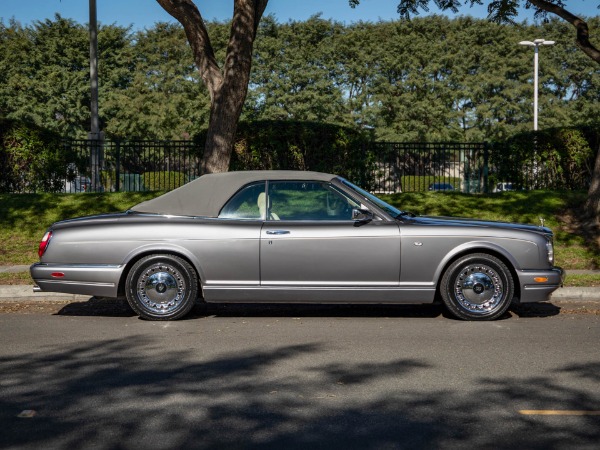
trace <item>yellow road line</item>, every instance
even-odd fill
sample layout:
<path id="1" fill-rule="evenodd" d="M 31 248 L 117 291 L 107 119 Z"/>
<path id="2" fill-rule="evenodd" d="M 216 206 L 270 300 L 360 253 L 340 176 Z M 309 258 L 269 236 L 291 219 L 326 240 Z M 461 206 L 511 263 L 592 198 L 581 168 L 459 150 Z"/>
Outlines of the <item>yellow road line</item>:
<path id="1" fill-rule="evenodd" d="M 518 410 L 519 414 L 524 415 L 534 415 L 557 416 L 585 416 L 589 415 L 594 416 L 600 416 L 600 411 L 588 410 Z"/>

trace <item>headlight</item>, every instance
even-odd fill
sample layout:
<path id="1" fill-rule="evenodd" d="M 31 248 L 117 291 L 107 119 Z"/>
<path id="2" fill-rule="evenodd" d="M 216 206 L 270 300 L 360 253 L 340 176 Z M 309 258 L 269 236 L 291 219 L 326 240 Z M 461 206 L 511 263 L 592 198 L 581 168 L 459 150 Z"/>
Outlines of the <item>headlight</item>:
<path id="1" fill-rule="evenodd" d="M 554 265 L 554 254 L 552 238 L 548 236 L 546 244 L 548 261 L 550 265 Z"/>

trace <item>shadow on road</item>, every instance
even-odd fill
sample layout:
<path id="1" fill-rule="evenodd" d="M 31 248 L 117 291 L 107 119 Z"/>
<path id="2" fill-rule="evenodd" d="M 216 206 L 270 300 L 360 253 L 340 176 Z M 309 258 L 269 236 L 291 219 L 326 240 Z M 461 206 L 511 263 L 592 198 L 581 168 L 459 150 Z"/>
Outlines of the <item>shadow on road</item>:
<path id="1" fill-rule="evenodd" d="M 205 357 L 202 339 L 187 350 L 172 350 L 168 340 L 182 337 L 164 328 L 158 336 L 130 336 L 126 339 L 94 340 L 46 346 L 30 353 L 21 353 L 0 358 L 3 392 L 0 398 L 0 415 L 3 425 L 0 448 L 150 448 L 271 448 L 275 449 L 338 448 L 378 449 L 383 448 L 527 448 L 532 449 L 593 448 L 600 440 L 598 417 L 586 416 L 570 420 L 546 420 L 517 415 L 517 404 L 534 405 L 542 410 L 557 406 L 567 410 L 597 410 L 597 398 L 576 383 L 561 383 L 560 376 L 568 373 L 571 379 L 599 380 L 599 363 L 558 365 L 549 372 L 529 378 L 495 376 L 492 371 L 467 389 L 449 384 L 443 389 L 422 390 L 406 382 L 409 378 L 424 377 L 439 369 L 425 358 L 400 357 L 385 361 L 322 360 L 319 364 L 309 356 L 332 350 L 328 343 L 321 342 L 265 347 L 258 342 L 242 350 L 224 351 Z M 24 409 L 37 411 L 35 418 L 23 419 L 16 415 Z M 272 370 L 278 368 L 296 368 L 277 377 Z"/>
<path id="2" fill-rule="evenodd" d="M 539 317 L 539 318 L 555 316 L 560 314 L 561 308 L 551 303 L 527 303 L 523 304 L 517 304 L 511 306 L 510 311 L 514 314 L 519 317 L 528 318 L 534 318 Z"/>
<path id="3" fill-rule="evenodd" d="M 446 314 L 444 308 L 440 305 L 427 304 L 423 305 L 322 305 L 300 304 L 273 304 L 257 303 L 235 304 L 212 304 L 198 303 L 185 319 L 196 319 L 209 316 L 226 317 L 416 317 L 435 318 Z M 93 297 L 86 302 L 74 302 L 64 306 L 56 315 L 79 316 L 131 317 L 135 315 L 125 299 L 101 299 Z"/>
<path id="4" fill-rule="evenodd" d="M 437 304 L 407 305 L 345 305 L 279 304 L 252 303 L 240 304 L 212 304 L 198 303 L 186 319 L 196 319 L 209 316 L 222 317 L 366 317 L 431 318 L 444 317 L 448 319 L 455 319 L 449 315 L 443 305 Z M 57 315 L 78 316 L 131 317 L 135 315 L 125 299 L 103 299 L 92 297 L 86 302 L 74 302 L 66 305 L 56 313 Z M 540 318 L 556 316 L 560 314 L 561 308 L 551 303 L 534 303 L 530 304 L 513 305 L 510 309 L 501 319 L 508 319 L 514 316 L 525 318 Z"/>

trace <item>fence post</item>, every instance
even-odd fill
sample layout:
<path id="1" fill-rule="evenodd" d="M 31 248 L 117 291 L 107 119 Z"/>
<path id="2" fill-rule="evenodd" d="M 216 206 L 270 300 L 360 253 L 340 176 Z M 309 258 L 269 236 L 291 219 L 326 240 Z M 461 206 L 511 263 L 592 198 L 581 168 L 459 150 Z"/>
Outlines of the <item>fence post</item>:
<path id="1" fill-rule="evenodd" d="M 361 158 L 363 163 L 362 165 L 362 169 L 364 169 L 360 171 L 360 178 L 359 182 L 361 187 L 365 189 L 365 184 L 367 176 L 367 172 L 368 168 L 367 159 L 366 145 L 363 141 L 361 144 L 362 158 Z"/>
<path id="2" fill-rule="evenodd" d="M 488 143 L 484 142 L 484 156 L 483 177 L 483 193 L 487 194 L 488 192 L 488 185 L 489 163 L 489 150 Z"/>
<path id="3" fill-rule="evenodd" d="M 116 168 L 115 172 L 116 180 L 116 192 L 120 192 L 120 151 L 121 147 L 120 143 L 121 143 L 120 139 L 115 140 L 116 148 Z"/>

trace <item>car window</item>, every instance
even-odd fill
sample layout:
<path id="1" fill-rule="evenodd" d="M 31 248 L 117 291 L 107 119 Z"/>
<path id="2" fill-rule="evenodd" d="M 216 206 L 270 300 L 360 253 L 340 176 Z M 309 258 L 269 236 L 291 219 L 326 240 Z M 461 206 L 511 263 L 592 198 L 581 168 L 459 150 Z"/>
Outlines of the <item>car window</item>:
<path id="1" fill-rule="evenodd" d="M 387 213 L 393 217 L 398 217 L 406 214 L 406 212 L 399 210 L 393 206 L 390 205 L 372 194 L 368 192 L 348 181 L 340 177 L 341 182 L 346 186 L 351 189 L 361 197 L 363 197 L 376 205 Z"/>
<path id="2" fill-rule="evenodd" d="M 261 199 L 264 204 L 265 192 L 265 182 L 261 182 L 246 186 L 236 193 L 225 205 L 222 209 L 218 217 L 220 218 L 264 220 L 265 214 L 260 208 Z"/>
<path id="3" fill-rule="evenodd" d="M 324 221 L 339 220 L 352 220 L 352 209 L 358 207 L 355 202 L 329 183 L 308 181 L 271 181 L 268 186 L 269 204 L 269 220 L 320 220 Z"/>

